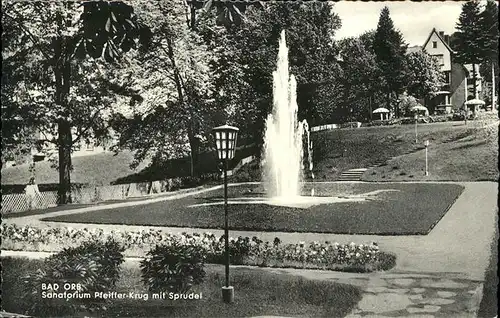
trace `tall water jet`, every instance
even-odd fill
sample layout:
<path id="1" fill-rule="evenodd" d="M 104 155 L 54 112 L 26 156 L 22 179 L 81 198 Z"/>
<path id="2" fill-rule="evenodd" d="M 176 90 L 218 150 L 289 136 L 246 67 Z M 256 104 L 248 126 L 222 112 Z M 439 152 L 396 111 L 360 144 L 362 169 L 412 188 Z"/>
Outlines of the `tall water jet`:
<path id="1" fill-rule="evenodd" d="M 296 81 L 294 76 L 289 74 L 288 51 L 286 44 L 285 31 L 282 31 L 279 43 L 279 48 L 277 64 L 277 70 L 273 72 L 273 109 L 266 121 L 265 136 L 264 143 L 263 178 L 267 183 L 267 191 L 270 196 L 286 199 L 299 196 L 301 188 L 302 169 L 303 159 L 303 124 L 299 124 L 297 116 L 298 111 L 298 107 L 296 99 Z"/>

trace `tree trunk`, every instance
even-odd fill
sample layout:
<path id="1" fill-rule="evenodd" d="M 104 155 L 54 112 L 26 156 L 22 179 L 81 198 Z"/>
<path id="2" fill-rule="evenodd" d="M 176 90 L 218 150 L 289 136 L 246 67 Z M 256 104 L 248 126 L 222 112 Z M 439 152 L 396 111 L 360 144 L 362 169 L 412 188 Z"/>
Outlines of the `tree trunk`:
<path id="1" fill-rule="evenodd" d="M 369 118 L 371 122 L 372 120 L 372 95 L 370 95 L 369 98 Z"/>
<path id="2" fill-rule="evenodd" d="M 496 105 L 495 92 L 496 88 L 495 81 L 494 62 L 492 59 L 491 68 L 491 73 L 492 79 L 491 83 L 492 83 L 491 87 L 492 101 L 491 103 L 492 107 L 492 111 L 493 113 L 496 109 L 495 103 Z"/>
<path id="3" fill-rule="evenodd" d="M 178 94 L 179 104 L 184 107 L 186 107 L 189 114 L 187 121 L 187 128 L 188 138 L 190 145 L 191 150 L 190 151 L 191 154 L 190 159 L 190 172 L 191 176 L 197 175 L 197 171 L 199 159 L 199 140 L 197 135 L 199 131 L 197 123 L 194 115 L 188 108 L 192 106 L 187 105 L 188 101 L 184 94 L 183 85 L 183 81 L 180 73 L 176 65 L 176 62 L 173 50 L 173 44 L 171 39 L 167 38 L 167 44 L 168 46 L 167 53 L 171 61 L 174 72 L 174 80 L 176 88 Z"/>
<path id="4" fill-rule="evenodd" d="M 473 63 L 472 65 L 473 79 L 473 94 L 475 99 L 478 99 L 477 88 L 477 79 L 476 64 Z"/>
<path id="5" fill-rule="evenodd" d="M 68 97 L 70 89 L 70 77 L 71 73 L 70 62 L 65 54 L 65 39 L 59 37 L 53 41 L 55 54 L 54 64 L 55 86 L 55 101 L 59 108 L 58 113 L 58 142 L 59 176 L 58 199 L 58 204 L 61 205 L 71 203 L 71 181 L 70 177 L 71 169 L 71 150 L 72 144 L 71 123 L 69 120 Z"/>
<path id="6" fill-rule="evenodd" d="M 67 204 L 72 202 L 71 193 L 71 181 L 70 177 L 71 171 L 71 148 L 72 140 L 71 127 L 69 122 L 65 119 L 61 119 L 58 123 L 58 133 L 59 145 L 58 149 L 59 167 L 59 177 L 58 200 L 59 205 Z"/>
<path id="7" fill-rule="evenodd" d="M 70 81 L 70 66 L 69 62 L 64 62 L 62 66 L 56 68 L 55 74 L 56 82 L 56 102 L 63 110 L 58 121 L 58 148 L 59 170 L 58 204 L 62 204 L 71 203 L 71 182 L 70 178 L 71 166 L 71 151 L 72 143 L 71 124 L 68 119 L 67 98 L 69 93 Z"/>
<path id="8" fill-rule="evenodd" d="M 190 155 L 191 153 L 190 160 L 190 172 L 191 176 L 197 176 L 199 172 L 199 143 L 200 143 L 199 139 L 197 135 L 197 130 L 194 126 L 194 123 L 190 123 L 188 127 L 188 136 L 190 147 Z"/>
<path id="9" fill-rule="evenodd" d="M 192 6 L 191 4 L 190 9 L 190 27 L 192 30 L 196 30 L 196 9 L 193 4 Z"/>
<path id="10" fill-rule="evenodd" d="M 388 88 L 386 96 L 386 107 L 389 111 L 391 110 L 390 103 L 390 92 Z"/>

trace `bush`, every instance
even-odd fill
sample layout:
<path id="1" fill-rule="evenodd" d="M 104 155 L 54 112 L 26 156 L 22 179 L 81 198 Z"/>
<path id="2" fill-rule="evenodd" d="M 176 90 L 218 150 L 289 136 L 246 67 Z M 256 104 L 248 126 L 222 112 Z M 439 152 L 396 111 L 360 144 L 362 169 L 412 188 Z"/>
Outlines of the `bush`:
<path id="1" fill-rule="evenodd" d="M 30 304 L 29 313 L 44 316 L 50 316 L 76 313 L 78 309 L 91 310 L 103 308 L 103 301 L 94 299 L 92 293 L 101 291 L 106 292 L 113 289 L 119 277 L 120 264 L 124 261 L 123 253 L 124 249 L 112 240 L 105 242 L 93 241 L 85 242 L 78 247 L 66 248 L 60 252 L 45 259 L 42 267 L 36 270 L 36 272 L 25 277 L 25 297 L 24 302 Z M 74 296 L 55 297 L 49 298 L 46 294 L 61 293 L 65 292 Z M 58 283 L 59 290 L 44 290 L 42 286 L 53 286 Z M 63 284 L 77 284 L 78 288 L 65 289 Z M 91 298 L 78 298 L 84 293 L 90 293 Z"/>
<path id="2" fill-rule="evenodd" d="M 204 266 L 205 254 L 203 250 L 200 246 L 190 245 L 185 245 L 179 242 L 174 241 L 171 245 L 158 245 L 148 252 L 146 259 L 142 260 L 140 265 L 144 284 L 148 286 L 148 290 L 154 292 L 166 291 L 171 292 L 179 292 L 184 293 L 190 290 L 193 285 L 202 283 L 205 276 Z"/>
<path id="3" fill-rule="evenodd" d="M 99 284 L 94 286 L 96 287 L 101 286 L 94 291 L 106 291 L 115 287 L 120 275 L 120 267 L 124 260 L 124 254 L 125 248 L 118 243 L 118 242 L 111 238 L 104 242 L 97 241 L 97 240 L 84 242 L 79 246 L 75 248 L 67 248 L 60 252 L 59 255 L 70 255 L 74 254 L 87 255 L 91 256 L 94 261 L 99 265 L 98 274 Z"/>

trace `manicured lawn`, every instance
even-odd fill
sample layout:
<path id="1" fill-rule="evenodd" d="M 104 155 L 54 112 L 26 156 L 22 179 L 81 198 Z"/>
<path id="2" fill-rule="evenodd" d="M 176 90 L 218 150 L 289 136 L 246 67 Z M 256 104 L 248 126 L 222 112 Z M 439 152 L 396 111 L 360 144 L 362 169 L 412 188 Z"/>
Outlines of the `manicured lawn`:
<path id="1" fill-rule="evenodd" d="M 306 208 L 275 206 L 259 204 L 230 205 L 229 211 L 230 227 L 233 230 L 279 231 L 292 232 L 314 232 L 344 234 L 363 234 L 396 235 L 427 234 L 444 215 L 463 189 L 460 185 L 449 184 L 385 183 L 381 184 L 369 183 L 354 184 L 316 183 L 314 187 L 317 196 L 345 196 L 365 193 L 380 190 L 396 190 L 377 194 L 375 200 L 360 202 L 349 202 L 317 205 Z M 43 220 L 84 223 L 124 224 L 204 228 L 222 228 L 224 223 L 223 205 L 210 205 L 190 207 L 191 205 L 221 201 L 223 192 L 219 190 L 215 190 L 181 199 L 138 206 L 91 212 L 48 218 Z M 229 198 L 241 197 L 245 198 L 262 196 L 263 188 L 256 184 L 229 187 Z M 308 183 L 304 191 L 309 194 L 312 184 Z"/>
<path id="2" fill-rule="evenodd" d="M 493 126 L 486 129 L 470 129 L 458 135 L 453 135 L 447 140 L 432 141 L 428 149 L 429 175 L 425 177 L 425 148 L 409 154 L 392 159 L 385 165 L 368 170 L 363 176 L 363 180 L 370 181 L 397 180 L 455 180 L 459 181 L 498 180 L 498 126 Z"/>
<path id="3" fill-rule="evenodd" d="M 314 154 L 315 167 L 314 172 L 317 180 L 336 180 L 344 170 L 356 168 L 364 168 L 388 162 L 386 166 L 376 168 L 365 173 L 362 179 L 368 181 L 404 180 L 496 180 L 498 176 L 497 162 L 498 146 L 498 129 L 495 125 L 485 129 L 480 122 L 470 121 L 466 127 L 463 122 L 449 122 L 418 125 L 418 143 L 415 143 L 415 125 L 370 127 L 355 129 L 341 129 L 319 132 L 312 135 L 315 149 Z M 423 140 L 430 140 L 429 156 L 430 162 L 430 177 L 424 177 L 425 163 Z M 488 123 L 496 123 L 492 119 Z M 396 156 L 395 160 L 389 161 Z"/>
<path id="4" fill-rule="evenodd" d="M 343 317 L 351 311 L 361 298 L 361 292 L 357 287 L 327 281 L 311 280 L 291 275 L 270 273 L 261 269 L 235 268 L 231 269 L 231 283 L 235 288 L 235 303 L 230 305 L 224 304 L 221 298 L 221 288 L 224 284 L 224 268 L 220 266 L 206 266 L 207 277 L 201 285 L 193 287 L 192 292 L 202 293 L 202 300 L 152 300 L 150 296 L 147 301 L 141 300 L 113 300 L 106 312 L 89 314 L 94 317 L 245 317 L 269 315 L 311 317 Z M 8 311 L 22 313 L 25 305 L 20 299 L 23 294 L 21 277 L 40 266 L 41 260 L 2 258 L 4 283 L 3 288 L 3 308 Z M 117 284 L 116 292 L 132 292 L 143 293 L 147 292 L 141 280 L 141 274 L 137 263 L 125 263 L 123 267 L 121 277 Z M 90 313 L 81 313 L 78 317 L 84 317 Z"/>

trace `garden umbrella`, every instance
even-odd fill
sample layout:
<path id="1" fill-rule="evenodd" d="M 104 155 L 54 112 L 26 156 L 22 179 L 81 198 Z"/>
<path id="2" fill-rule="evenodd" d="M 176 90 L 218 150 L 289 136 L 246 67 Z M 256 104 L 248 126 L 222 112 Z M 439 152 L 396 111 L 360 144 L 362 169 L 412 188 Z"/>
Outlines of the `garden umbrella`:
<path id="1" fill-rule="evenodd" d="M 465 105 L 485 105 L 485 102 L 481 100 L 477 99 L 472 99 L 467 101 L 466 100 Z"/>
<path id="2" fill-rule="evenodd" d="M 380 118 L 382 121 L 383 117 L 384 112 L 385 113 L 389 113 L 390 111 L 388 109 L 384 108 L 378 108 L 373 111 L 373 114 L 380 114 Z"/>
<path id="3" fill-rule="evenodd" d="M 473 113 L 475 114 L 477 110 L 477 106 L 481 105 L 485 105 L 485 102 L 481 100 L 477 99 L 473 99 L 466 101 L 465 104 L 466 111 L 468 112 L 469 108 L 469 106 L 473 106 L 472 109 Z"/>
<path id="4" fill-rule="evenodd" d="M 420 110 L 421 111 L 425 112 L 425 115 L 428 115 L 428 109 L 425 107 L 421 105 L 417 105 L 413 107 L 410 110 L 413 112 L 417 112 L 417 114 Z"/>

